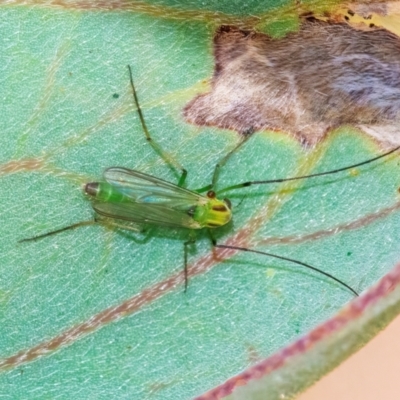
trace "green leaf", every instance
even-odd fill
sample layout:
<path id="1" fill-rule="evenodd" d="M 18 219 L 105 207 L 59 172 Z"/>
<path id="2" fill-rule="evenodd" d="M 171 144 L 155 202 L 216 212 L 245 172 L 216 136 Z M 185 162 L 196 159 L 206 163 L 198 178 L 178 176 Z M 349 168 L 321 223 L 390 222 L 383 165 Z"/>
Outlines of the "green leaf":
<path id="1" fill-rule="evenodd" d="M 351 293 L 328 278 L 289 263 L 253 254 L 218 250 L 213 253 L 207 234 L 201 231 L 190 255 L 189 290 L 184 294 L 183 263 L 183 244 L 189 232 L 155 227 L 142 234 L 127 233 L 92 225 L 24 244 L 17 241 L 93 218 L 92 206 L 82 192 L 82 184 L 99 179 L 105 167 L 125 166 L 177 183 L 177 177 L 147 144 L 132 100 L 127 65 L 131 65 L 144 117 L 155 140 L 189 170 L 188 187 L 195 189 L 210 183 L 215 164 L 239 142 L 236 132 L 191 126 L 182 119 L 182 108 L 198 93 L 206 90 L 213 71 L 212 36 L 218 24 L 250 21 L 258 13 L 276 18 L 280 13 L 255 1 L 241 7 L 242 19 L 234 2 L 202 2 L 201 6 L 162 1 L 151 3 L 121 3 L 121 11 L 106 12 L 93 2 L 87 11 L 83 2 L 59 8 L 2 6 L 0 22 L 3 58 L 0 74 L 3 109 L 0 118 L 2 145 L 0 152 L 1 229 L 0 328 L 0 385 L 9 398 L 136 398 L 175 399 L 196 397 L 278 351 L 332 316 L 353 297 Z M 352 172 L 308 181 L 248 188 L 230 193 L 235 221 L 215 234 L 219 242 L 253 248 L 300 260 L 330 273 L 362 292 L 375 283 L 399 261 L 398 164 L 395 156 Z M 218 188 L 249 180 L 281 178 L 342 167 L 377 155 L 382 151 L 362 133 L 349 127 L 333 132 L 325 143 L 308 152 L 284 133 L 257 132 L 221 171 Z M 282 369 L 277 393 L 294 394 L 362 343 L 398 311 L 393 302 L 384 299 L 380 310 L 367 311 L 361 316 L 381 323 L 365 324 L 367 332 L 354 343 L 345 340 L 338 355 L 326 356 L 348 326 L 335 332 L 334 339 L 315 340 L 300 360 L 301 379 Z M 285 4 L 279 12 L 293 25 Z M 355 316 L 347 322 L 355 329 L 361 326 Z M 314 356 L 322 348 L 320 358 Z"/>

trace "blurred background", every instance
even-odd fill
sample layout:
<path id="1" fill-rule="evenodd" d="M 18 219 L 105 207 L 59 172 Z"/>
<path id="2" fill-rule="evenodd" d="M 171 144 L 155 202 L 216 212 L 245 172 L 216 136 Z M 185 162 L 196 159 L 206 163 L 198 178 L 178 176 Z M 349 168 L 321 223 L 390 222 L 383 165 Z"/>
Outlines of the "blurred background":
<path id="1" fill-rule="evenodd" d="M 314 385 L 298 397 L 298 400 L 376 400 L 382 399 L 389 400 L 398 400 L 400 397 L 400 379 L 399 375 L 400 363 L 400 315 L 391 324 L 364 347 L 337 368 Z"/>

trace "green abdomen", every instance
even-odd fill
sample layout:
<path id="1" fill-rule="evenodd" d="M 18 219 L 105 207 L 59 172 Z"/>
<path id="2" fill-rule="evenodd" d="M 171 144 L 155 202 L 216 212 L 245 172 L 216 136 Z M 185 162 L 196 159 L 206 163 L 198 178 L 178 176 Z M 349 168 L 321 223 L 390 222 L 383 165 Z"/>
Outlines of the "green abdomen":
<path id="1" fill-rule="evenodd" d="M 119 191 L 113 186 L 108 183 L 104 182 L 93 182 L 85 184 L 84 192 L 97 200 L 104 202 L 115 203 L 125 202 L 130 200 L 126 196 Z"/>

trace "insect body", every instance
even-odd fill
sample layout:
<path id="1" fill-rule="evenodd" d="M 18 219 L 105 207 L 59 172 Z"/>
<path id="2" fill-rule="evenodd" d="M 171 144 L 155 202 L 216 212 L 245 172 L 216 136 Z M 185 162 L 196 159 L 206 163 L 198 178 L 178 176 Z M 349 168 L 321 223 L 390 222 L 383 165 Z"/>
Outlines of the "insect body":
<path id="1" fill-rule="evenodd" d="M 105 170 L 103 176 L 106 182 L 94 182 L 86 184 L 84 190 L 92 199 L 95 212 L 105 217 L 139 223 L 191 229 L 214 228 L 222 226 L 228 223 L 232 217 L 230 200 L 217 200 L 214 192 L 210 191 L 205 196 L 141 172 L 119 167 L 112 167 Z"/>
<path id="2" fill-rule="evenodd" d="M 216 165 L 212 179 L 212 184 L 195 191 L 190 190 L 183 187 L 187 171 L 157 144 L 153 140 L 146 126 L 134 86 L 130 67 L 128 67 L 130 72 L 130 79 L 133 95 L 141 123 L 147 140 L 154 149 L 174 171 L 181 170 L 181 176 L 177 185 L 141 172 L 121 167 L 112 167 L 105 170 L 103 175 L 104 181 L 87 183 L 84 188 L 85 193 L 90 197 L 96 216 L 94 220 L 82 221 L 66 227 L 30 238 L 21 240 L 21 242 L 35 240 L 68 230 L 97 223 L 101 223 L 118 228 L 138 231 L 135 227 L 124 222 L 142 225 L 146 224 L 169 227 L 189 229 L 191 233 L 188 241 L 184 242 L 184 257 L 185 291 L 187 287 L 188 278 L 187 263 L 188 245 L 195 242 L 193 231 L 205 228 L 216 228 L 226 225 L 232 218 L 232 209 L 231 202 L 227 199 L 219 200 L 213 190 L 216 183 L 219 170 L 239 147 L 248 140 L 252 131 L 230 152 Z M 367 164 L 386 156 L 398 150 L 400 146 L 379 156 L 359 163 L 329 171 L 310 175 L 279 179 L 250 181 L 237 184 L 221 189 L 219 193 L 250 186 L 310 178 L 337 173 Z M 216 247 L 256 253 L 282 260 L 313 270 L 339 283 L 357 296 L 357 292 L 343 281 L 324 271 L 300 261 L 278 255 L 257 250 L 221 244 L 217 244 L 210 233 L 213 245 Z"/>

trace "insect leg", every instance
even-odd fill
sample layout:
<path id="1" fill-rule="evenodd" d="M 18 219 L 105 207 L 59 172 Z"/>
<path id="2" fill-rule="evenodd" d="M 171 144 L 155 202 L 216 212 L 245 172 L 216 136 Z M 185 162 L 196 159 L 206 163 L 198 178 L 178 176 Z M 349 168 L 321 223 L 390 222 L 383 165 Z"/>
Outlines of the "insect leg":
<path id="1" fill-rule="evenodd" d="M 88 226 L 92 225 L 97 224 L 113 227 L 125 230 L 128 230 L 136 232 L 141 232 L 142 229 L 131 226 L 117 223 L 102 219 L 95 218 L 94 220 L 83 221 L 70 225 L 66 227 L 29 238 L 26 238 L 18 241 L 18 243 L 33 241 L 37 240 L 69 230 L 72 230 L 84 226 Z"/>
<path id="2" fill-rule="evenodd" d="M 127 230 L 135 232 L 142 232 L 142 229 L 138 227 L 132 226 L 130 225 L 120 224 L 116 222 L 110 218 L 99 218 L 101 219 L 97 219 L 96 222 L 102 225 L 109 227 L 118 228 L 118 229 Z"/>
<path id="3" fill-rule="evenodd" d="M 33 237 L 20 240 L 17 242 L 19 243 L 38 240 L 48 236 L 54 235 L 65 231 L 75 229 L 84 226 L 94 225 L 95 224 L 99 222 L 95 220 L 89 220 L 87 221 L 83 221 L 70 225 L 66 227 L 39 235 Z"/>
<path id="4" fill-rule="evenodd" d="M 241 141 L 230 151 L 217 163 L 214 169 L 213 175 L 212 178 L 212 182 L 211 184 L 201 188 L 194 190 L 198 193 L 202 193 L 210 190 L 214 190 L 215 187 L 218 179 L 220 169 L 224 166 L 230 157 L 251 137 L 254 132 L 252 129 L 242 133 L 243 137 Z M 229 186 L 229 190 L 231 189 Z"/>
<path id="5" fill-rule="evenodd" d="M 207 229 L 207 232 L 211 242 L 212 246 L 215 247 L 217 246 L 217 242 L 212 233 L 211 229 Z"/>
<path id="6" fill-rule="evenodd" d="M 138 96 L 137 95 L 134 84 L 133 79 L 131 67 L 128 64 L 128 68 L 130 76 L 130 82 L 135 103 L 138 112 L 139 118 L 141 122 L 142 128 L 145 134 L 147 142 L 151 145 L 154 150 L 174 172 L 178 171 L 182 172 L 178 182 L 178 186 L 183 186 L 186 179 L 187 174 L 187 170 L 178 162 L 174 159 L 172 155 L 162 149 L 160 145 L 156 142 L 152 138 L 145 122 L 143 114 L 139 104 Z"/>
<path id="7" fill-rule="evenodd" d="M 238 150 L 239 150 L 242 145 L 247 142 L 247 140 L 251 137 L 254 132 L 253 128 L 246 131 L 242 133 L 243 136 L 241 141 L 230 151 L 216 164 L 213 175 L 212 180 L 211 187 L 206 190 L 214 189 L 215 186 L 217 182 L 220 170 L 226 163 L 233 154 Z"/>
<path id="8" fill-rule="evenodd" d="M 185 283 L 185 287 L 184 291 L 185 293 L 187 292 L 188 282 L 188 271 L 187 267 L 188 255 L 188 246 L 195 243 L 196 241 L 195 232 L 192 230 L 189 235 L 189 241 L 188 239 L 185 243 L 184 241 L 184 271 Z"/>

